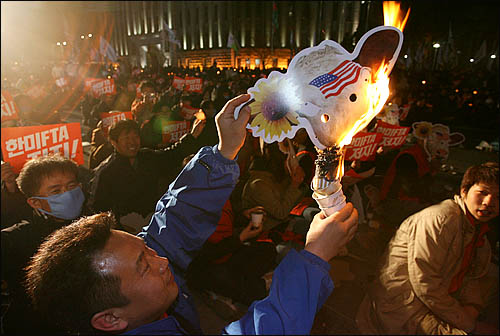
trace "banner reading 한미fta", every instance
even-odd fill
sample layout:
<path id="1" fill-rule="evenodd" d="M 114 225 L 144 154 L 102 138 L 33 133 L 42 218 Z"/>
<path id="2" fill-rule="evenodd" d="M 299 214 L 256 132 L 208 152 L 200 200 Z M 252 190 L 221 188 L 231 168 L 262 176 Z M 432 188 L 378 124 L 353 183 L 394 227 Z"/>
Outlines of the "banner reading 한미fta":
<path id="1" fill-rule="evenodd" d="M 165 123 L 162 127 L 162 142 L 165 144 L 169 144 L 177 141 L 185 134 L 189 131 L 190 123 L 189 121 L 173 121 Z"/>
<path id="2" fill-rule="evenodd" d="M 375 159 L 375 150 L 379 147 L 383 137 L 381 133 L 374 133 L 360 132 L 354 136 L 350 144 L 346 146 L 345 160 L 348 161 L 360 160 L 361 161 L 371 161 Z"/>
<path id="3" fill-rule="evenodd" d="M 203 82 L 202 78 L 192 77 L 186 77 L 185 81 L 185 85 L 184 89 L 189 92 L 193 92 L 202 93 L 202 86 Z"/>
<path id="4" fill-rule="evenodd" d="M 176 76 L 174 76 L 172 84 L 173 87 L 178 90 L 183 90 L 185 84 L 185 80 L 183 78 Z"/>
<path id="5" fill-rule="evenodd" d="M 384 136 L 380 145 L 386 147 L 390 147 L 394 149 L 400 148 L 404 144 L 410 129 L 410 127 L 397 126 L 378 120 L 375 132 L 380 133 Z"/>
<path id="6" fill-rule="evenodd" d="M 116 88 L 113 79 L 100 79 L 92 81 L 91 86 L 91 91 L 94 97 L 97 98 L 104 94 L 116 94 Z"/>
<path id="7" fill-rule="evenodd" d="M 9 162 L 15 173 L 19 173 L 25 162 L 32 158 L 53 153 L 60 153 L 73 160 L 81 166 L 84 162 L 80 123 L 70 123 L 68 124 L 57 124 L 36 126 L 3 128 L 1 136 L 1 147 L 4 161 Z"/>
<path id="8" fill-rule="evenodd" d="M 12 97 L 9 92 L 5 90 L 1 90 L 1 122 L 7 121 L 10 120 L 17 120 L 19 119 L 18 110 L 16 105 Z M 2 128 L 2 132 L 3 134 L 3 130 Z"/>
<path id="9" fill-rule="evenodd" d="M 133 116 L 132 112 L 128 111 L 129 112 L 114 112 L 108 113 L 110 112 L 101 113 L 101 118 L 103 126 L 103 131 L 105 136 L 107 136 L 108 132 L 108 128 L 114 123 L 120 120 L 133 119 Z"/>

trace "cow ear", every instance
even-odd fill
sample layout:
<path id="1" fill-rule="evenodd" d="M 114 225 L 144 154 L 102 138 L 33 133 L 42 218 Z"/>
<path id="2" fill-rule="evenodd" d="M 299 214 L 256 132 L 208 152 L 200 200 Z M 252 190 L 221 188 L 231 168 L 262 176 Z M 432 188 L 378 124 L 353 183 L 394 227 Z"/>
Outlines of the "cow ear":
<path id="1" fill-rule="evenodd" d="M 373 73 L 377 71 L 384 60 L 389 64 L 389 68 L 392 69 L 397 59 L 402 43 L 402 33 L 397 29 L 393 27 L 379 27 L 368 32 L 360 39 L 359 45 L 356 46 L 356 50 L 359 50 L 358 56 L 354 61 L 363 66 L 371 68 Z"/>
<path id="2" fill-rule="evenodd" d="M 465 141 L 465 137 L 462 133 L 456 132 L 452 133 L 451 132 L 450 137 L 449 146 L 455 146 L 460 144 L 464 142 Z"/>

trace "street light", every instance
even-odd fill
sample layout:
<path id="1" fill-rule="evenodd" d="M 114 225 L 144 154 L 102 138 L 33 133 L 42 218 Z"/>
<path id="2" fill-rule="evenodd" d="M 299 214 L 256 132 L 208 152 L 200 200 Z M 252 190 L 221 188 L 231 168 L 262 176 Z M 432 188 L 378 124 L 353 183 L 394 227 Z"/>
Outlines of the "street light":
<path id="1" fill-rule="evenodd" d="M 440 48 L 440 44 L 439 43 L 435 43 L 434 45 L 433 43 L 433 47 L 437 49 Z"/>
<path id="2" fill-rule="evenodd" d="M 62 44 L 59 42 L 56 43 L 58 47 L 59 46 Z"/>
<path id="3" fill-rule="evenodd" d="M 89 39 L 90 38 L 93 36 L 90 32 L 88 35 Z"/>
<path id="4" fill-rule="evenodd" d="M 64 40 L 62 44 L 65 46 L 67 45 L 67 42 L 65 41 Z"/>
<path id="5" fill-rule="evenodd" d="M 495 59 L 496 57 L 495 53 L 494 55 L 493 53 L 490 57 L 491 59 Z"/>
<path id="6" fill-rule="evenodd" d="M 83 35 L 81 35 L 81 39 L 84 39 L 86 37 Z"/>
<path id="7" fill-rule="evenodd" d="M 406 55 L 405 53 L 404 58 L 407 59 L 408 57 L 407 53 Z"/>
<path id="8" fill-rule="evenodd" d="M 474 59 L 472 58 L 471 57 L 469 61 L 472 63 L 474 62 Z"/>

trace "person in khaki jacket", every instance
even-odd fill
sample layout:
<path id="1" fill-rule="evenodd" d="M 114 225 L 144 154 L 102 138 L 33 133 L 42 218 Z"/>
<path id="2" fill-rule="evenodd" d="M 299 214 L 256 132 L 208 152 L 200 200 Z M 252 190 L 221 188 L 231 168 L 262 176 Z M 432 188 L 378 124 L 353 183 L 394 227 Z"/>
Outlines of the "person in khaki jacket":
<path id="1" fill-rule="evenodd" d="M 425 334 L 442 335 L 498 333 L 498 326 L 493 326 L 477 319 L 480 312 L 492 301 L 498 310 L 498 267 L 490 263 L 491 249 L 485 234 L 488 230 L 488 223 L 499 214 L 499 170 L 498 163 L 490 162 L 470 167 L 465 173 L 460 188 L 460 195 L 427 208 L 407 218 L 401 225 L 393 237 L 380 261 L 379 268 L 374 281 L 370 285 L 358 311 L 356 319 L 359 330 L 365 334 Z M 495 294 L 497 299 L 493 301 Z"/>

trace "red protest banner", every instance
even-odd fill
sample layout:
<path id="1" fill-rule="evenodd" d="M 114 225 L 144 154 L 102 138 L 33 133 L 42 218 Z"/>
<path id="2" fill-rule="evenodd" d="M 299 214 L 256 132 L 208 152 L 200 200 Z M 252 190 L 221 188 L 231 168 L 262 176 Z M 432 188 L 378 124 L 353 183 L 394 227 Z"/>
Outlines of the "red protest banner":
<path id="1" fill-rule="evenodd" d="M 201 78 L 193 77 L 186 77 L 185 82 L 185 87 L 184 87 L 186 91 L 193 92 L 202 93 L 202 87 L 203 81 Z"/>
<path id="2" fill-rule="evenodd" d="M 86 92 L 90 90 L 92 86 L 93 83 L 100 80 L 101 79 L 95 78 L 85 78 L 84 83 L 84 91 Z"/>
<path id="3" fill-rule="evenodd" d="M 380 144 L 381 146 L 390 147 L 396 149 L 402 146 L 405 142 L 408 132 L 409 134 L 410 127 L 397 126 L 378 120 L 376 125 L 375 132 L 380 133 L 384 136 Z"/>
<path id="4" fill-rule="evenodd" d="M 19 118 L 18 109 L 12 97 L 9 92 L 5 90 L 1 90 L 1 122 L 7 121 L 10 120 L 18 120 Z M 2 132 L 3 134 L 3 130 L 2 128 Z"/>
<path id="5" fill-rule="evenodd" d="M 133 115 L 131 111 L 127 111 L 129 112 L 109 112 L 101 113 L 101 118 L 103 125 L 103 131 L 105 136 L 107 136 L 108 132 L 108 128 L 114 123 L 120 120 L 133 119 Z"/>
<path id="6" fill-rule="evenodd" d="M 383 137 L 382 134 L 378 133 L 358 132 L 352 139 L 351 144 L 346 146 L 345 160 L 348 161 L 360 160 L 361 161 L 373 161 L 375 158 L 375 153 L 377 148 L 379 147 Z"/>
<path id="7" fill-rule="evenodd" d="M 183 90 L 183 88 L 185 84 L 185 80 L 183 78 L 176 76 L 174 76 L 172 84 L 173 87 L 178 90 Z"/>
<path id="8" fill-rule="evenodd" d="M 66 157 L 70 158 L 80 165 L 84 163 L 82 141 L 80 123 L 69 123 L 67 124 L 57 124 L 36 126 L 3 128 L 1 136 L 1 147 L 4 161 L 9 162 L 15 173 L 19 173 L 25 162 L 32 158 L 51 153 L 61 153 Z"/>
<path id="9" fill-rule="evenodd" d="M 172 143 L 177 141 L 185 134 L 189 131 L 190 127 L 190 121 L 171 121 L 165 123 L 162 127 L 162 143 L 167 144 Z"/>
<path id="10" fill-rule="evenodd" d="M 116 94 L 116 88 L 113 79 L 99 79 L 97 80 L 92 82 L 91 87 L 91 91 L 94 97 L 97 98 L 104 94 Z"/>

